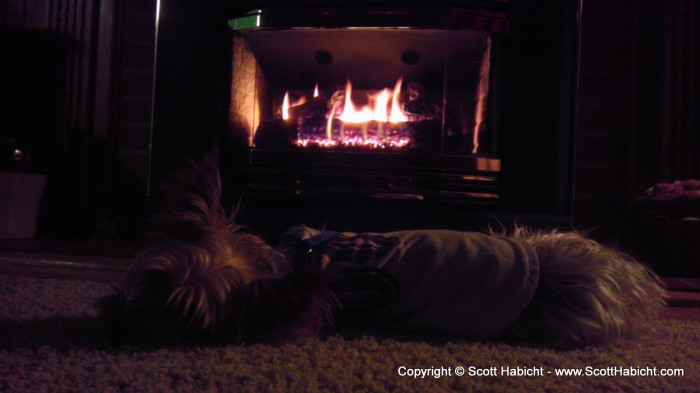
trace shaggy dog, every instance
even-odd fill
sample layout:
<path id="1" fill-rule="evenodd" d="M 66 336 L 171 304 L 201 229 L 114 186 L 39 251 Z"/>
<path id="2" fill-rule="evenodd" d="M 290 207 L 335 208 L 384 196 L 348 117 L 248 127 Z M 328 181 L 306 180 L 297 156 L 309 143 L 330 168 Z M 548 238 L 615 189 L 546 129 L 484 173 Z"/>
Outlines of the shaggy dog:
<path id="1" fill-rule="evenodd" d="M 163 209 L 153 219 L 153 237 L 159 240 L 135 259 L 115 293 L 98 301 L 102 316 L 116 337 L 124 341 L 157 344 L 200 342 L 232 343 L 314 336 L 334 327 L 345 327 L 449 335 L 472 339 L 503 339 L 559 348 L 603 344 L 649 332 L 659 310 L 664 306 L 665 292 L 654 273 L 628 256 L 573 232 L 532 232 L 518 227 L 512 234 L 492 233 L 488 234 L 434 230 L 358 234 L 321 231 L 301 226 L 290 229 L 275 248 L 235 223 L 235 214 L 227 215 L 220 204 L 221 186 L 216 159 L 207 158 L 185 171 L 167 186 Z"/>

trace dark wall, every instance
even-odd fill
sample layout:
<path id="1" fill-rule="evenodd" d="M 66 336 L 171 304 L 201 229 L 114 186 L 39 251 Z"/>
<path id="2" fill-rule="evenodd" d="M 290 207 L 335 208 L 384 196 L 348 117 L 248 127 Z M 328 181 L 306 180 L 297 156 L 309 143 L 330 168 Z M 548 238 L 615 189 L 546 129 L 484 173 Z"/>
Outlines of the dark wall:
<path id="1" fill-rule="evenodd" d="M 149 154 L 152 92 L 153 27 L 155 23 L 155 0 L 104 0 L 99 2 L 78 0 L 12 0 L 0 2 L 0 170 L 27 170 L 47 174 L 47 182 L 39 212 L 38 237 L 101 237 L 132 236 L 140 230 Z M 31 155 L 31 161 L 18 163 L 6 158 L 14 145 Z M 144 72 L 143 55 L 138 55 L 139 50 L 150 61 L 151 69 Z"/>
<path id="2" fill-rule="evenodd" d="M 157 34 L 156 77 L 152 143 L 154 147 L 151 159 L 151 191 L 157 193 L 157 184 L 182 167 L 187 159 L 199 157 L 214 146 L 225 123 L 228 110 L 227 101 L 228 78 L 230 63 L 226 62 L 229 47 L 225 13 L 218 2 L 204 2 L 180 0 L 162 0 Z"/>
<path id="3" fill-rule="evenodd" d="M 3 55 L 0 61 L 0 143 L 9 147 L 11 137 L 15 145 L 31 153 L 34 159 L 35 170 L 45 170 L 50 163 L 62 156 L 64 111 L 67 77 L 65 73 L 71 54 L 77 43 L 65 36 L 47 31 L 34 31 L 11 27 L 0 27 L 0 51 Z M 2 160 L 8 159 L 9 155 L 3 150 Z"/>
<path id="4" fill-rule="evenodd" d="M 579 1 L 547 1 L 531 0 L 511 3 L 509 9 L 511 26 L 507 41 L 507 65 L 504 79 L 503 122 L 499 137 L 502 143 L 503 205 L 507 212 L 560 216 L 572 215 L 572 144 L 576 93 L 578 23 Z"/>
<path id="5" fill-rule="evenodd" d="M 583 9 L 580 87 L 576 144 L 575 219 L 579 226 L 598 229 L 613 237 L 635 224 L 634 201 L 655 183 L 700 176 L 700 161 L 697 153 L 700 149 L 698 123 L 692 114 L 698 112 L 698 83 L 696 78 L 699 9 L 694 1 L 663 2 L 623 0 L 619 1 L 585 0 Z"/>

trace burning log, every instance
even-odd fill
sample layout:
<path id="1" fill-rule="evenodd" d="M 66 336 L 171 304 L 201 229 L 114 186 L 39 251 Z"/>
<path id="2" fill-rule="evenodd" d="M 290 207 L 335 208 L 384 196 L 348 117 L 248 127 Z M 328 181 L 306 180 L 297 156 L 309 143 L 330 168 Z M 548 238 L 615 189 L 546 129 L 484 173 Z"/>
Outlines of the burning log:
<path id="1" fill-rule="evenodd" d="M 294 141 L 297 136 L 297 131 L 295 127 L 282 119 L 274 119 L 270 120 L 265 120 L 261 122 L 254 136 L 254 145 L 259 148 L 282 149 L 290 149 L 295 147 Z"/>
<path id="2" fill-rule="evenodd" d="M 404 111 L 410 115 L 430 117 L 430 111 L 425 89 L 419 82 L 410 82 L 407 86 L 408 100 L 403 107 Z"/>

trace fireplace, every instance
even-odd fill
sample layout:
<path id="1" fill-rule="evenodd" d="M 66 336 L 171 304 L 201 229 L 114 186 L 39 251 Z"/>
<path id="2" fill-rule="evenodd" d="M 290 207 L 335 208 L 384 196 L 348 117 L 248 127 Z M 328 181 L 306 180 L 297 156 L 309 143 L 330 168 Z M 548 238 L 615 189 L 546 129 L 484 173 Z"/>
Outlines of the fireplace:
<path id="1" fill-rule="evenodd" d="M 503 13 L 466 9 L 357 9 L 288 9 L 256 10 L 229 21 L 232 31 L 232 81 L 230 109 L 231 140 L 245 143 L 247 164 L 237 178 L 245 179 L 241 191 L 258 194 L 334 196 L 338 195 L 377 199 L 409 199 L 447 203 L 496 203 L 499 198 L 498 183 L 500 168 L 497 145 L 498 121 L 493 115 L 498 107 L 502 36 L 507 33 L 508 22 Z"/>
<path id="2" fill-rule="evenodd" d="M 210 88 L 206 99 L 189 98 L 185 112 L 211 111 L 210 104 L 222 110 L 221 123 L 212 139 L 219 149 L 226 196 L 242 201 L 253 221 L 325 222 L 330 225 L 384 229 L 417 226 L 462 227 L 472 217 L 527 216 L 550 221 L 566 221 L 571 211 L 572 136 L 575 104 L 578 0 L 551 3 L 534 0 L 512 2 L 496 0 L 439 2 L 439 6 L 412 5 L 406 2 L 356 1 L 334 9 L 313 1 L 302 1 L 297 8 L 276 8 L 274 3 L 250 3 L 225 15 L 226 34 L 216 31 L 221 47 L 213 60 L 219 64 L 219 77 L 209 77 L 212 84 L 224 85 L 225 93 L 212 100 Z M 173 142 L 198 140 L 166 116 L 183 116 L 172 108 L 159 112 L 158 90 L 172 92 L 173 86 L 157 75 L 152 180 L 159 180 L 159 166 L 174 155 Z M 196 47 L 201 39 L 182 40 L 189 24 L 180 24 L 170 45 Z M 164 38 L 159 27 L 159 53 Z M 161 24 L 167 23 L 168 15 L 161 15 Z M 183 82 L 168 79 L 175 86 Z"/>

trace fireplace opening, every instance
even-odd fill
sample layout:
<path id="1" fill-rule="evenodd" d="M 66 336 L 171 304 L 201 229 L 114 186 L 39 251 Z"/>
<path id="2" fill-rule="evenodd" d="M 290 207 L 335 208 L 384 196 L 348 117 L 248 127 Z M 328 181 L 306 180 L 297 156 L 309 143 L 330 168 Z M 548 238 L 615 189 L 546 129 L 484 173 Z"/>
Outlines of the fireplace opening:
<path id="1" fill-rule="evenodd" d="M 503 62 L 502 41 L 508 30 L 508 21 L 503 13 L 469 9 L 293 9 L 254 10 L 228 22 L 232 32 L 231 90 L 228 140 L 247 152 L 244 170 L 236 176 L 243 192 L 262 194 L 325 195 L 352 194 L 377 199 L 407 199 L 465 203 L 496 203 L 499 198 L 498 184 L 501 160 L 498 152 L 500 83 Z"/>

